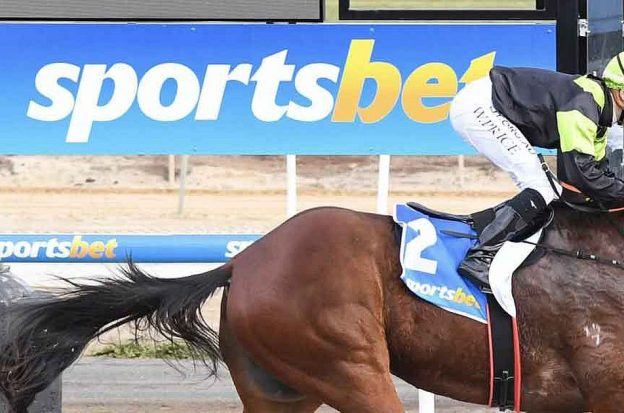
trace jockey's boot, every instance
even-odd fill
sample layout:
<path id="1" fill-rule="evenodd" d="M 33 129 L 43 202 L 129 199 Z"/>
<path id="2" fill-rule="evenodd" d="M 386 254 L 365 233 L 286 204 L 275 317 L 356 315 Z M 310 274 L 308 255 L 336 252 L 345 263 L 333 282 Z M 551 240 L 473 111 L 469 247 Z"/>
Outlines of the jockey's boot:
<path id="1" fill-rule="evenodd" d="M 489 288 L 489 268 L 495 255 L 506 241 L 519 241 L 527 238 L 537 230 L 535 220 L 547 210 L 547 206 L 542 196 L 535 189 L 525 189 L 515 197 L 491 209 L 473 214 L 474 228 L 478 235 L 478 243 L 468 251 L 467 256 L 458 268 L 460 274 L 473 280 L 481 287 Z"/>

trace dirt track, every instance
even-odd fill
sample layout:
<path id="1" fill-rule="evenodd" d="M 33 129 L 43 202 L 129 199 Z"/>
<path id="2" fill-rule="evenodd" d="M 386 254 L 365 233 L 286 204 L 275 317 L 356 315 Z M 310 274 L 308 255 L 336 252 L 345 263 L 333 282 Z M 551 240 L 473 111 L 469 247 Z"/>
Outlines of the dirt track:
<path id="1" fill-rule="evenodd" d="M 279 157 L 191 157 L 191 171 L 187 179 L 189 191 L 184 214 L 177 216 L 178 197 L 176 187 L 167 183 L 167 157 L 0 157 L 0 232 L 105 232 L 114 233 L 137 232 L 264 232 L 285 220 L 285 188 L 284 159 Z M 462 181 L 455 157 L 397 157 L 392 160 L 391 189 L 391 202 L 417 200 L 433 207 L 456 212 L 469 212 L 495 203 L 514 193 L 514 187 L 505 175 L 480 158 L 467 158 Z M 298 164 L 299 209 L 328 205 L 371 211 L 376 208 L 377 159 L 373 157 L 302 157 Z"/>
<path id="2" fill-rule="evenodd" d="M 55 191 L 45 192 L 34 191 L 30 192 L 0 192 L 0 214 L 3 220 L 0 231 L 20 233 L 37 232 L 74 232 L 153 233 L 157 232 L 184 233 L 231 233 L 266 232 L 286 219 L 285 194 L 265 193 L 250 194 L 236 193 L 219 194 L 213 193 L 197 193 L 187 196 L 185 212 L 182 217 L 177 217 L 177 194 L 164 192 L 140 193 L 109 193 L 105 191 L 59 192 Z M 465 212 L 493 205 L 505 197 L 500 193 L 474 198 L 472 194 L 437 194 L 428 192 L 422 195 L 393 195 L 390 203 L 417 199 L 431 207 L 456 212 Z M 299 195 L 300 209 L 330 205 L 374 212 L 376 205 L 375 195 L 348 194 L 342 195 L 317 193 Z"/>

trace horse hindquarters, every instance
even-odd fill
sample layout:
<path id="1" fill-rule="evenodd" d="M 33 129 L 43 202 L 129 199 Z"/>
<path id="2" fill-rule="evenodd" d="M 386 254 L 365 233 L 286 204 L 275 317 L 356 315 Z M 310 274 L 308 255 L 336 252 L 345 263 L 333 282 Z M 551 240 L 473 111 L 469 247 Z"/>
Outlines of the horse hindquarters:
<path id="1" fill-rule="evenodd" d="M 224 307 L 225 321 L 222 331 L 222 350 L 247 409 L 252 412 L 258 402 L 259 381 L 250 372 L 249 363 L 256 364 L 286 385 L 307 397 L 297 412 L 314 407 L 317 399 L 343 412 L 372 413 L 382 412 L 395 413 L 404 412 L 389 373 L 389 360 L 384 326 L 381 269 L 385 254 L 379 241 L 391 236 L 387 219 L 338 209 L 316 209 L 300 215 L 285 224 L 233 260 L 233 275 L 227 303 Z M 283 411 L 275 402 L 268 411 Z"/>
<path id="2" fill-rule="evenodd" d="M 276 413 L 280 412 L 299 413 L 315 412 L 321 403 L 304 396 L 280 382 L 270 374 L 266 372 L 251 360 L 233 334 L 227 322 L 226 313 L 228 294 L 227 288 L 223 295 L 221 306 L 221 316 L 219 334 L 219 343 L 223 358 L 228 367 L 238 393 L 243 403 L 245 413 L 256 413 L 265 412 Z"/>

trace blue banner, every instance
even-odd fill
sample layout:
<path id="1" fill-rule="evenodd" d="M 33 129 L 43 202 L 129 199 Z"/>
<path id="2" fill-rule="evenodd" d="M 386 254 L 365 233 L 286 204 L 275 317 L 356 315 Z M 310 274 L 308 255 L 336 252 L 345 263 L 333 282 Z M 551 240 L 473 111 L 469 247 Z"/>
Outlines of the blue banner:
<path id="1" fill-rule="evenodd" d="M 430 217 L 404 204 L 397 204 L 395 214 L 395 221 L 403 227 L 400 255 L 403 272 L 401 278 L 408 288 L 416 295 L 422 299 L 448 311 L 470 318 L 483 323 L 487 323 L 487 300 L 484 294 L 473 284 L 458 273 L 457 268 L 476 241 L 451 235 L 446 232 L 475 235 L 469 224 Z"/>
<path id="2" fill-rule="evenodd" d="M 307 154 L 338 155 L 395 154 L 461 154 L 473 151 L 454 134 L 447 119 L 450 100 L 463 85 L 488 74 L 492 65 L 556 68 L 555 24 L 339 24 L 266 25 L 262 24 L 27 24 L 0 23 L 0 116 L 0 152 L 7 154 Z"/>
<path id="3" fill-rule="evenodd" d="M 260 238 L 260 235 L 103 235 L 53 235 L 49 234 L 35 235 L 0 235 L 0 262 L 14 263 L 19 262 L 70 263 L 125 263 L 130 256 L 134 262 L 143 263 L 219 263 L 226 262 Z"/>

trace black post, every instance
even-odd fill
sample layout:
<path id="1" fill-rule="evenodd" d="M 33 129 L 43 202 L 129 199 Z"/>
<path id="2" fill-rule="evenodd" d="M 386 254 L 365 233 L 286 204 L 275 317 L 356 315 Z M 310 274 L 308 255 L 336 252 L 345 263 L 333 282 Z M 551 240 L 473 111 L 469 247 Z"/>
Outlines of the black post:
<path id="1" fill-rule="evenodd" d="M 578 74 L 582 73 L 582 62 L 581 47 L 578 34 L 580 13 L 579 0 L 557 0 L 557 70 L 561 72 L 573 74 Z"/>

